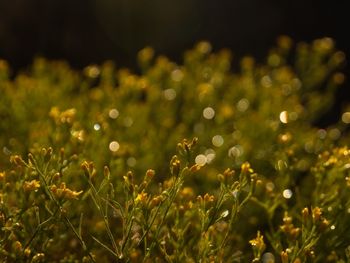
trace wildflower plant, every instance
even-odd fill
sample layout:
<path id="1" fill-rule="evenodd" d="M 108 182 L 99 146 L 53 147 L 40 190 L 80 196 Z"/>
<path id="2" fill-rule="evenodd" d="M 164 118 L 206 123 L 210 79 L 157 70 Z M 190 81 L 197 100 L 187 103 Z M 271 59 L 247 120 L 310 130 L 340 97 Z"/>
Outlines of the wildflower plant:
<path id="1" fill-rule="evenodd" d="M 227 50 L 213 52 L 210 43 L 201 42 L 185 53 L 182 64 L 177 64 L 147 47 L 138 54 L 140 74 L 116 67 L 112 62 L 88 66 L 82 71 L 73 70 L 67 63 L 36 58 L 31 67 L 14 75 L 5 61 L 0 60 L 0 141 L 2 149 L 0 164 L 0 260 L 6 262 L 344 262 L 350 261 L 349 216 L 350 158 L 348 126 L 350 114 L 346 105 L 337 123 L 321 128 L 315 125 L 332 105 L 337 88 L 342 86 L 345 78 L 341 70 L 346 56 L 335 48 L 333 40 L 326 38 L 307 43 L 294 43 L 287 37 L 282 36 L 261 65 L 251 57 L 242 57 L 238 69 L 232 66 L 231 53 Z"/>

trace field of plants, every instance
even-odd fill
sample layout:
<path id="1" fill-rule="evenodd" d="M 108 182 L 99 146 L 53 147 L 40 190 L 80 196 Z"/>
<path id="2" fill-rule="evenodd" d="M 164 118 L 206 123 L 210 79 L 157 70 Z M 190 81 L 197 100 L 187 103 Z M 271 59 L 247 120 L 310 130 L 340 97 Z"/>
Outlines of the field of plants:
<path id="1" fill-rule="evenodd" d="M 248 56 L 236 61 L 229 50 L 213 51 L 209 42 L 200 42 L 191 50 L 185 52 L 181 63 L 176 63 L 146 47 L 138 53 L 139 72 L 135 73 L 108 61 L 101 65 L 90 65 L 82 70 L 75 70 L 64 61 L 50 61 L 37 57 L 29 68 L 14 74 L 6 61 L 0 61 L 0 262 L 211 262 L 292 262 L 350 262 L 350 160 L 349 137 L 350 109 L 344 105 L 338 121 L 327 127 L 318 127 L 319 120 L 331 109 L 338 89 L 347 87 L 342 69 L 345 64 L 345 54 L 337 50 L 332 39 L 326 38 L 307 43 L 296 43 L 283 35 L 268 53 L 263 64 Z"/>

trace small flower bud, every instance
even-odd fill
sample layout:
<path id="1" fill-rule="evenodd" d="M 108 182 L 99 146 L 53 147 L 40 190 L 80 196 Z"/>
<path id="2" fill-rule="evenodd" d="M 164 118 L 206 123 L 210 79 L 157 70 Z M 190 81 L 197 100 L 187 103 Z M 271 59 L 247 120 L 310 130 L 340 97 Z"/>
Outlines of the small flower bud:
<path id="1" fill-rule="evenodd" d="M 314 222 L 315 222 L 319 221 L 320 217 L 321 217 L 322 213 L 321 209 L 318 207 L 314 207 L 316 208 L 312 209 L 312 216 L 314 220 Z"/>
<path id="2" fill-rule="evenodd" d="M 12 245 L 13 245 L 13 249 L 16 254 L 16 255 L 20 255 L 22 251 L 22 245 L 19 241 L 15 241 Z"/>
<path id="3" fill-rule="evenodd" d="M 204 200 L 206 203 L 211 202 L 213 202 L 215 198 L 214 197 L 213 195 L 209 195 L 207 192 L 204 196 Z"/>
<path id="4" fill-rule="evenodd" d="M 322 221 L 321 221 L 319 226 L 321 231 L 322 231 L 326 230 L 330 223 L 327 219 L 323 218 Z"/>
<path id="5" fill-rule="evenodd" d="M 110 175 L 110 171 L 108 167 L 109 166 L 104 166 L 104 177 L 108 179 L 109 181 Z"/>
<path id="6" fill-rule="evenodd" d="M 286 224 L 291 224 L 292 222 L 292 217 L 288 216 L 288 214 L 286 211 L 283 218 L 283 222 Z"/>
<path id="7" fill-rule="evenodd" d="M 301 231 L 301 229 L 299 228 L 293 228 L 292 230 L 291 228 L 290 234 L 292 238 L 292 239 L 296 239 L 299 235 Z"/>
<path id="8" fill-rule="evenodd" d="M 249 162 L 244 162 L 241 166 L 241 172 L 244 173 L 253 173 L 254 171 L 251 167 Z"/>
<path id="9" fill-rule="evenodd" d="M 53 180 L 56 181 L 60 179 L 61 178 L 61 174 L 57 172 L 57 174 L 56 172 L 53 176 Z"/>
<path id="10" fill-rule="evenodd" d="M 61 163 L 62 161 L 63 163 L 65 152 L 64 148 L 60 148 L 60 153 L 59 151 Z"/>
<path id="11" fill-rule="evenodd" d="M 152 198 L 150 203 L 150 207 L 152 208 L 157 206 L 162 202 L 162 198 L 161 196 L 157 196 L 153 198 Z"/>
<path id="12" fill-rule="evenodd" d="M 6 173 L 4 172 L 0 172 L 0 181 L 5 181 L 6 177 Z"/>
<path id="13" fill-rule="evenodd" d="M 288 257 L 288 253 L 286 251 L 282 251 L 281 254 L 281 262 L 284 263 L 288 263 L 289 261 Z"/>
<path id="14" fill-rule="evenodd" d="M 43 261 L 45 257 L 44 253 L 36 253 L 38 254 L 34 255 L 31 262 L 39 262 Z"/>
<path id="15" fill-rule="evenodd" d="M 309 210 L 306 206 L 304 209 L 303 207 L 302 214 L 303 220 L 306 221 L 308 219 L 309 215 Z"/>
<path id="16" fill-rule="evenodd" d="M 155 171 L 151 169 L 148 169 L 146 173 L 146 178 L 148 178 L 150 180 L 154 177 L 155 173 Z"/>
<path id="17" fill-rule="evenodd" d="M 34 157 L 32 153 L 28 153 L 28 157 L 29 163 L 34 164 L 35 162 L 35 161 Z"/>
<path id="18" fill-rule="evenodd" d="M 46 162 L 50 161 L 50 160 L 52 156 L 53 149 L 50 147 L 46 150 L 46 154 L 44 156 L 44 161 Z"/>
<path id="19" fill-rule="evenodd" d="M 10 162 L 18 166 L 20 166 L 26 163 L 24 161 L 19 155 L 15 155 L 10 157 Z"/>
<path id="20" fill-rule="evenodd" d="M 89 178 L 90 176 L 89 170 L 89 166 L 87 161 L 84 161 L 81 165 L 81 167 L 83 170 L 86 177 Z"/>
<path id="21" fill-rule="evenodd" d="M 225 178 L 228 178 L 226 179 L 233 177 L 235 173 L 235 171 L 230 169 L 231 168 L 227 168 L 224 172 L 223 174 Z"/>
<path id="22" fill-rule="evenodd" d="M 249 242 L 253 248 L 254 249 L 260 252 L 259 254 L 265 250 L 266 246 L 264 242 L 264 238 L 262 234 L 261 236 L 260 230 L 259 232 L 258 230 L 256 238 L 253 239 L 249 241 Z"/>
<path id="23" fill-rule="evenodd" d="M 199 164 L 194 164 L 194 165 L 190 167 L 190 171 L 193 173 L 199 171 L 200 170 L 202 166 L 198 165 Z"/>
<path id="24" fill-rule="evenodd" d="M 224 175 L 220 174 L 218 174 L 217 177 L 220 183 L 221 181 L 221 183 L 225 182 L 225 178 Z"/>
<path id="25" fill-rule="evenodd" d="M 171 160 L 170 165 L 170 169 L 173 176 L 178 176 L 180 171 L 180 162 L 177 156 L 175 155 L 174 155 Z"/>
<path id="26" fill-rule="evenodd" d="M 132 182 L 133 184 L 133 177 L 134 179 L 133 172 L 132 171 L 128 171 L 127 174 L 127 178 L 131 184 Z"/>
<path id="27" fill-rule="evenodd" d="M 41 151 L 41 155 L 44 156 L 45 156 L 47 152 L 46 149 L 47 148 L 42 148 Z"/>
<path id="28" fill-rule="evenodd" d="M 27 257 L 29 257 L 31 253 L 31 252 L 30 248 L 26 248 L 24 251 L 24 255 Z"/>

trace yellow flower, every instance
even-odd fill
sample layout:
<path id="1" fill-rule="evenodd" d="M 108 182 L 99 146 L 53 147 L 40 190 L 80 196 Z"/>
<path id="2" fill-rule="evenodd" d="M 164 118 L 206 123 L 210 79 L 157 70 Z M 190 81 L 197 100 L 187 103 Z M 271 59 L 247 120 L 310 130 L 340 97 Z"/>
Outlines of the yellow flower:
<path id="1" fill-rule="evenodd" d="M 68 199 L 78 199 L 78 196 L 83 193 L 83 191 L 79 191 L 79 192 L 71 190 L 67 188 L 64 193 L 64 197 Z"/>
<path id="2" fill-rule="evenodd" d="M 213 202 L 215 198 L 213 195 L 209 195 L 207 192 L 204 196 L 204 201 L 207 202 Z"/>
<path id="3" fill-rule="evenodd" d="M 23 185 L 24 191 L 34 191 L 38 189 L 39 187 L 40 189 L 40 182 L 37 180 L 31 180 L 33 181 L 28 182 L 30 181 L 25 181 Z"/>
<path id="4" fill-rule="evenodd" d="M 190 187 L 184 187 L 180 193 L 180 197 L 186 199 L 190 200 L 191 199 L 193 198 L 194 194 L 194 192 L 192 188 Z"/>
<path id="5" fill-rule="evenodd" d="M 52 107 L 49 113 L 49 116 L 54 119 L 55 119 L 55 120 L 59 118 L 60 114 L 60 111 L 58 107 L 54 106 L 55 107 Z"/>
<path id="6" fill-rule="evenodd" d="M 244 162 L 241 166 L 241 172 L 244 173 L 253 173 L 254 171 L 251 167 L 249 162 Z"/>
<path id="7" fill-rule="evenodd" d="M 266 246 L 263 239 L 263 235 L 260 234 L 260 231 L 257 232 L 257 237 L 249 241 L 249 242 L 252 246 L 252 247 L 257 249 L 259 251 L 264 251 L 266 247 Z"/>
<path id="8" fill-rule="evenodd" d="M 60 114 L 60 119 L 61 123 L 72 123 L 75 117 L 77 111 L 75 110 L 77 109 L 71 108 L 66 110 Z"/>
<path id="9" fill-rule="evenodd" d="M 171 160 L 170 164 L 170 168 L 172 175 L 177 176 L 178 176 L 178 175 L 180 171 L 180 161 L 176 155 L 174 155 Z"/>
<path id="10" fill-rule="evenodd" d="M 6 173 L 4 172 L 0 172 L 0 181 L 5 180 L 6 176 Z"/>
<path id="11" fill-rule="evenodd" d="M 318 207 L 316 207 L 312 209 L 312 216 L 315 222 L 317 222 L 320 218 L 322 214 L 322 212 L 320 208 Z"/>
<path id="12" fill-rule="evenodd" d="M 58 198 L 74 199 L 78 199 L 78 196 L 84 191 L 79 191 L 79 192 L 71 190 L 72 189 L 67 188 L 65 183 L 63 182 L 62 182 L 59 188 L 55 185 L 52 185 L 50 188 L 50 189 L 54 195 Z"/>
<path id="13" fill-rule="evenodd" d="M 142 202 L 141 203 L 145 204 L 145 203 L 147 200 L 147 195 L 149 195 L 145 192 L 143 190 L 142 192 L 138 194 L 135 200 L 136 203 Z"/>

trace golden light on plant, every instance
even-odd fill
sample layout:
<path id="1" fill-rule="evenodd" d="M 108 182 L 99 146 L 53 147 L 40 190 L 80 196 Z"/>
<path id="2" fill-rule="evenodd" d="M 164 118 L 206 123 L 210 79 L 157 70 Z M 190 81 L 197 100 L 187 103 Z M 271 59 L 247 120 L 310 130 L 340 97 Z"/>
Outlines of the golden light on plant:
<path id="1" fill-rule="evenodd" d="M 349 262 L 350 179 L 349 114 L 346 104 L 336 123 L 319 128 L 314 124 L 332 106 L 335 90 L 346 81 L 341 69 L 346 56 L 337 50 L 333 40 L 326 38 L 309 43 L 295 43 L 284 35 L 269 53 L 265 64 L 259 64 L 251 57 L 241 58 L 238 69 L 232 66 L 230 51 L 213 52 L 210 43 L 203 41 L 184 54 L 183 64 L 176 63 L 163 56 L 158 56 L 150 46 L 139 52 L 140 74 L 118 68 L 110 62 L 99 65 L 89 65 L 82 71 L 73 70 L 66 63 L 38 58 L 29 69 L 11 77 L 7 62 L 0 60 L 0 145 L 2 149 L 0 161 L 0 262 L 207 262 L 325 262 Z"/>

